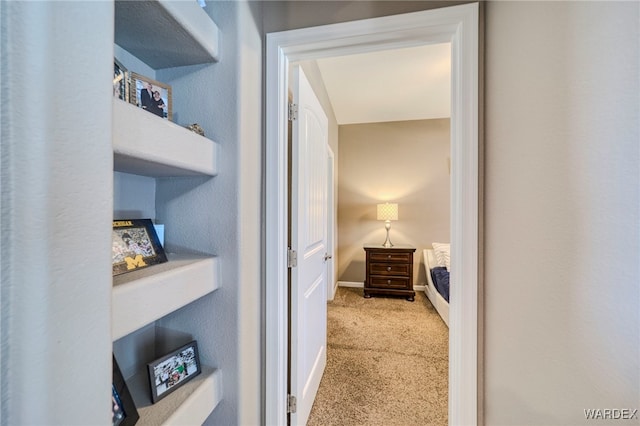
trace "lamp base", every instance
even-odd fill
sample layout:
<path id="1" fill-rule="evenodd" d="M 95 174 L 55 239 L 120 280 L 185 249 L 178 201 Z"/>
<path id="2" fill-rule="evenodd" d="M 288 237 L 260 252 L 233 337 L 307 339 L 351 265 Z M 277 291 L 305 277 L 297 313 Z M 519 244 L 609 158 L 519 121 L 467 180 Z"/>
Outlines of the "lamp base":
<path id="1" fill-rule="evenodd" d="M 386 239 L 384 243 L 383 244 L 382 243 L 383 247 L 388 248 L 393 247 L 393 245 L 390 240 L 389 235 L 390 227 L 391 225 L 389 220 L 387 220 L 386 222 L 385 220 L 386 235 Z"/>

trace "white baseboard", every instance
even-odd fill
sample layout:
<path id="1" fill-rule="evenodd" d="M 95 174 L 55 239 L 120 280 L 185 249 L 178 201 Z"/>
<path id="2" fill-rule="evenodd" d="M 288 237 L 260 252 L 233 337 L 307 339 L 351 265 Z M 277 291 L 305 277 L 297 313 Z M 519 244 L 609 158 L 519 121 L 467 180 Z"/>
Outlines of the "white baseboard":
<path id="1" fill-rule="evenodd" d="M 338 286 L 343 287 L 363 288 L 364 288 L 364 283 L 362 282 L 356 282 L 342 281 L 338 281 Z"/>
<path id="2" fill-rule="evenodd" d="M 341 287 L 363 288 L 364 288 L 364 283 L 362 282 L 339 281 L 338 281 L 337 285 Z M 423 285 L 414 285 L 413 287 L 414 291 L 425 291 L 425 285 L 421 284 Z"/>

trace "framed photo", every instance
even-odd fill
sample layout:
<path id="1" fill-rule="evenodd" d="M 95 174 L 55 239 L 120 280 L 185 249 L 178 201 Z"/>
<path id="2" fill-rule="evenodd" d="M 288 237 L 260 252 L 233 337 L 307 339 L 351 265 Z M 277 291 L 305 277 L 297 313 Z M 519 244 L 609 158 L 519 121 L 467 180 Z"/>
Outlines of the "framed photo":
<path id="1" fill-rule="evenodd" d="M 112 237 L 112 275 L 117 275 L 136 270 L 156 264 L 167 262 L 167 258 L 150 219 L 133 219 L 131 220 L 117 220 L 113 221 Z"/>
<path id="2" fill-rule="evenodd" d="M 148 364 L 149 380 L 153 404 L 155 403 L 201 373 L 201 368 L 197 345 L 197 341 L 193 341 Z"/>
<path id="3" fill-rule="evenodd" d="M 130 80 L 129 85 L 129 95 L 130 103 L 136 104 L 139 107 L 162 118 L 172 121 L 172 92 L 170 86 L 133 72 L 129 72 L 129 76 Z"/>
<path id="4" fill-rule="evenodd" d="M 139 417 L 135 404 L 128 389 L 126 382 L 116 361 L 115 356 L 113 356 L 112 391 L 112 426 L 133 426 L 138 421 Z"/>
<path id="5" fill-rule="evenodd" d="M 113 96 L 125 101 L 128 101 L 129 97 L 128 90 L 128 82 L 127 71 L 124 67 L 118 60 L 114 58 L 114 66 L 113 89 Z"/>

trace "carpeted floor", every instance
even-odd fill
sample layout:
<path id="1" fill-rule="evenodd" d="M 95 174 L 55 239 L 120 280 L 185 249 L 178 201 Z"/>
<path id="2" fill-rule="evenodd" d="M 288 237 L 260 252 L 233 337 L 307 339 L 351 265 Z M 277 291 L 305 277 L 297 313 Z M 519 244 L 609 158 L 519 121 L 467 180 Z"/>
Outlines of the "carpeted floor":
<path id="1" fill-rule="evenodd" d="M 447 425 L 448 389 L 448 329 L 423 292 L 417 292 L 415 302 L 409 302 L 402 298 L 385 297 L 363 298 L 363 288 L 339 287 L 334 300 L 328 304 L 327 345 L 327 365 L 308 422 L 308 426 L 349 425 Z"/>

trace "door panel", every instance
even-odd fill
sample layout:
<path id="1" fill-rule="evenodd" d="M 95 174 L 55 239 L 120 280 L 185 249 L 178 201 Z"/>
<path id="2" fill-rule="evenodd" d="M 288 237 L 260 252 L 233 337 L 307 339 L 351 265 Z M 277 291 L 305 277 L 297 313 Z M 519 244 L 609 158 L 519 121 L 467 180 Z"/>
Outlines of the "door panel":
<path id="1" fill-rule="evenodd" d="M 326 310 L 327 278 L 325 261 L 327 230 L 327 157 L 326 152 L 328 132 L 327 118 L 300 67 L 294 67 L 292 75 L 292 88 L 294 104 L 298 105 L 298 114 L 292 125 L 291 246 L 297 253 L 298 265 L 291 270 L 291 320 L 290 393 L 297 398 L 297 412 L 291 414 L 291 425 L 306 424 L 326 363 Z"/>

